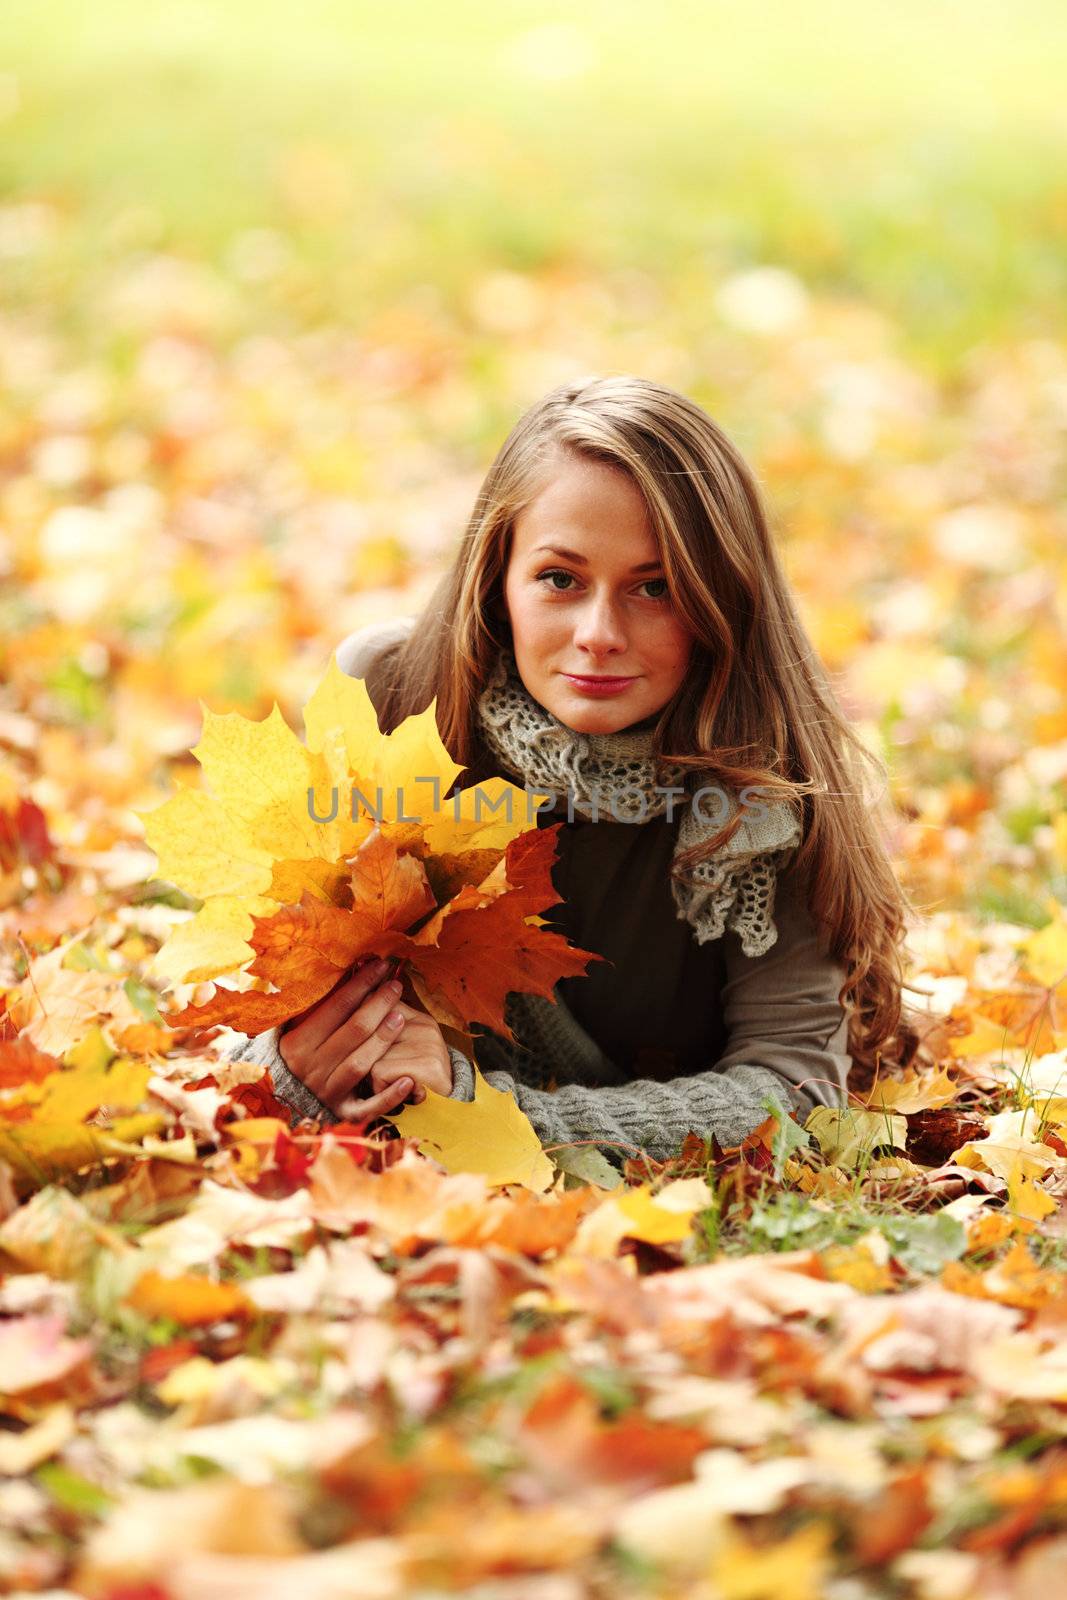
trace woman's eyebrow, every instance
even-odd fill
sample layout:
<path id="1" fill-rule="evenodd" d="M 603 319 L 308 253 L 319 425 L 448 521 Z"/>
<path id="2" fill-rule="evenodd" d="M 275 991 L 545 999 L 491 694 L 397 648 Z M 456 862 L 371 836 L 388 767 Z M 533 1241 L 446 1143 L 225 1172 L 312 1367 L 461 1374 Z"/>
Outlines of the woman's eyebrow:
<path id="1" fill-rule="evenodd" d="M 587 559 L 579 553 L 566 548 L 549 545 L 539 545 L 530 553 L 535 554 L 540 550 L 549 551 L 578 564 L 587 565 Z M 660 569 L 663 565 L 661 561 L 657 560 L 651 562 L 638 565 L 631 569 L 632 574 Z"/>

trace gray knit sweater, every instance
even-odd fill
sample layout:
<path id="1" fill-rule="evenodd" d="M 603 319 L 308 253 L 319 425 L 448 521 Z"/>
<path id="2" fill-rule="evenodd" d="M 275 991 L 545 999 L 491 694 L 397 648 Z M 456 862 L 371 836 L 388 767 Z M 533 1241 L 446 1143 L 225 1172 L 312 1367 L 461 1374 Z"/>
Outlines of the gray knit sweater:
<path id="1" fill-rule="evenodd" d="M 779 937 L 761 957 L 744 957 L 733 932 L 714 942 L 716 967 L 686 965 L 701 958 L 682 923 L 648 924 L 667 979 L 679 968 L 684 980 L 674 992 L 667 981 L 656 986 L 662 1013 L 654 1025 L 659 1031 L 677 1009 L 687 1008 L 693 1019 L 711 1010 L 721 1043 L 708 1067 L 671 1076 L 633 1076 L 633 1068 L 615 1063 L 563 997 L 595 993 L 581 977 L 556 985 L 556 1002 L 523 993 L 509 994 L 505 1015 L 516 1045 L 487 1030 L 473 1032 L 479 1072 L 492 1087 L 512 1094 L 545 1146 L 592 1140 L 617 1163 L 641 1150 L 660 1161 L 675 1153 L 689 1131 L 735 1146 L 774 1111 L 804 1121 L 815 1105 L 843 1106 L 849 1067 L 846 1013 L 837 998 L 845 972 L 821 952 L 799 886 L 781 875 L 775 917 Z M 296 1115 L 330 1123 L 340 1120 L 288 1069 L 278 1050 L 279 1028 L 251 1037 L 238 1033 L 222 1050 L 226 1058 L 251 1060 L 269 1069 L 275 1093 Z M 337 649 L 338 664 L 351 675 L 365 677 L 378 652 L 410 629 L 411 618 L 361 629 Z M 623 969 L 612 992 L 612 962 L 592 964 L 609 1010 L 614 997 L 620 1015 L 635 1015 L 632 977 Z M 615 833 L 599 833 L 597 872 L 605 868 L 603 853 L 631 852 L 624 882 L 632 887 L 633 850 L 643 845 L 630 824 L 615 824 Z M 452 1046 L 453 1100 L 470 1101 L 474 1096 L 474 1068 L 466 1054 Z M 626 921 L 608 901 L 597 901 L 597 917 L 588 926 L 609 933 Z M 587 925 L 560 923 L 583 948 L 604 949 L 575 936 Z M 615 967 L 625 967 L 626 952 L 619 948 Z M 632 905 L 629 922 L 641 917 L 641 905 Z M 657 834 L 649 829 L 645 836 L 654 851 Z"/>
<path id="2" fill-rule="evenodd" d="M 533 1087 L 505 1069 L 483 1070 L 483 1046 L 478 1046 L 479 1072 L 492 1087 L 512 1094 L 545 1147 L 592 1140 L 618 1162 L 643 1150 L 657 1161 L 674 1155 L 690 1130 L 705 1138 L 714 1133 L 722 1147 L 736 1145 L 768 1116 L 767 1098 L 783 1117 L 796 1110 L 801 1124 L 814 1106 L 813 1099 L 768 1068 L 744 1063 L 666 1082 L 640 1078 L 617 1086 L 564 1082 L 552 1092 Z M 298 1116 L 333 1124 L 340 1120 L 286 1066 L 278 1050 L 279 1029 L 275 1028 L 251 1038 L 241 1035 L 239 1043 L 222 1051 L 228 1059 L 248 1059 L 269 1069 L 275 1093 Z M 453 1086 L 450 1098 L 468 1102 L 474 1099 L 474 1069 L 467 1055 L 452 1046 Z M 560 1032 L 573 1049 L 576 1024 L 561 1003 Z M 493 1037 L 493 1052 L 510 1050 L 504 1041 Z"/>

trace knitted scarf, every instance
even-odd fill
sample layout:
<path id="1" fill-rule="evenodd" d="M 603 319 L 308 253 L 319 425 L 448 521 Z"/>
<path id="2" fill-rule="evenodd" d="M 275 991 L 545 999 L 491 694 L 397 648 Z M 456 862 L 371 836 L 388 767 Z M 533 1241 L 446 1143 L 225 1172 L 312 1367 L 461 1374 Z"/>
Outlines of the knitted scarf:
<path id="1" fill-rule="evenodd" d="M 738 794 L 708 775 L 697 778 L 668 763 L 659 779 L 651 751 L 652 731 L 639 729 L 612 734 L 584 734 L 567 727 L 532 697 L 519 675 L 513 652 L 504 648 L 477 703 L 478 722 L 487 745 L 507 771 L 525 782 L 530 790 L 549 790 L 556 798 L 567 794 L 575 811 L 594 820 L 640 823 L 665 813 L 670 802 L 678 826 L 674 857 L 713 837 L 739 810 Z M 722 936 L 727 926 L 739 934 L 744 955 L 761 956 L 778 939 L 772 916 L 778 870 L 794 853 L 801 840 L 800 823 L 787 805 L 760 800 L 758 807 L 745 805 L 743 819 L 733 837 L 705 860 L 670 879 L 678 917 L 689 921 L 699 944 Z M 694 805 L 694 792 L 704 785 L 713 791 Z M 684 787 L 684 795 L 662 793 L 671 786 Z M 723 796 L 730 810 L 723 815 Z"/>

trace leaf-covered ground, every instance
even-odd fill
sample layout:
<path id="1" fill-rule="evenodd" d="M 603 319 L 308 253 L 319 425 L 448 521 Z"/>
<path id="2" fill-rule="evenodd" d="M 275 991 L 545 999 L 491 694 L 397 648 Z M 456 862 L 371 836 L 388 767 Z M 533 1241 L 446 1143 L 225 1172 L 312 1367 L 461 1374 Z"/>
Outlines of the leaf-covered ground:
<path id="1" fill-rule="evenodd" d="M 57 0 L 46 38 L 35 7 L 11 5 L 0 91 L 0 1268 L 0 1590 L 148 1600 L 285 1595 L 562 1600 L 659 1595 L 696 1600 L 1022 1600 L 1054 1593 L 1067 1561 L 1067 1090 L 1067 618 L 1064 613 L 1067 245 L 1060 14 L 1036 1 L 949 27 L 937 7 L 902 4 L 876 26 L 862 8 L 773 6 L 748 30 L 734 8 L 667 6 L 653 29 L 629 13 L 403 7 L 358 22 L 323 4 L 176 8 L 166 20 L 119 0 L 86 10 Z M 443 1169 L 390 1126 L 288 1129 L 264 1079 L 167 1020 L 199 994 L 153 975 L 153 959 L 200 903 L 159 877 L 139 817 L 201 778 L 193 755 L 205 710 L 263 719 L 276 701 L 292 728 L 339 639 L 366 620 L 418 610 L 460 534 L 486 466 L 516 415 L 555 381 L 610 369 L 658 376 L 704 403 L 754 461 L 810 631 L 850 712 L 892 771 L 897 868 L 919 911 L 909 942 L 908 1027 L 886 1062 L 858 1064 L 848 1114 L 762 1128 L 735 1151 L 691 1142 L 663 1169 L 630 1151 L 621 1190 L 560 1174 L 543 1189 Z"/>

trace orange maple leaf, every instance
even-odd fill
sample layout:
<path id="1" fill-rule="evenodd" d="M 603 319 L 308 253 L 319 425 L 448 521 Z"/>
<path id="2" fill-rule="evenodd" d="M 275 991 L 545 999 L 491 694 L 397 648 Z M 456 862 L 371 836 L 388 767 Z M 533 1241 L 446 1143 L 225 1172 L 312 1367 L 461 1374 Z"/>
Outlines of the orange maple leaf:
<path id="1" fill-rule="evenodd" d="M 299 902 L 255 923 L 250 942 L 257 955 L 247 971 L 276 985 L 275 991 L 219 989 L 204 1005 L 191 1005 L 168 1018 L 169 1025 L 207 1027 L 221 1022 L 254 1036 L 303 1013 L 332 991 L 357 960 L 367 954 L 408 959 L 412 981 L 436 1021 L 466 1031 L 475 1020 L 513 1039 L 503 1015 L 507 993 L 518 989 L 550 997 L 558 979 L 583 973 L 589 962 L 604 957 L 568 944 L 563 936 L 528 920 L 560 899 L 550 876 L 560 823 L 514 837 L 491 873 L 478 885 L 464 884 L 446 905 L 437 907 L 421 862 L 376 828 L 351 860 L 352 907 L 340 907 L 318 900 L 305 890 Z"/>

